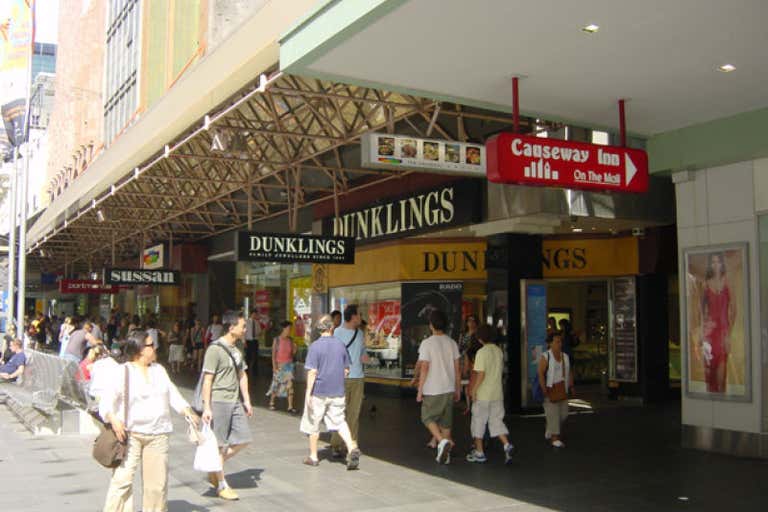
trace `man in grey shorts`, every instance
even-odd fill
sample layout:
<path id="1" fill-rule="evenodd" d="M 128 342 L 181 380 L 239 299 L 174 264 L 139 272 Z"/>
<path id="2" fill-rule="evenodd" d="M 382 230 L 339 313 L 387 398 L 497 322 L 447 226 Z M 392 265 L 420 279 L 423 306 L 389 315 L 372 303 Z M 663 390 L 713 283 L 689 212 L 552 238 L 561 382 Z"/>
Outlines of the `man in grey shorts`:
<path id="1" fill-rule="evenodd" d="M 253 415 L 249 394 L 247 368 L 243 355 L 235 345 L 237 341 L 242 339 L 245 333 L 245 319 L 241 312 L 224 318 L 224 335 L 210 344 L 205 354 L 203 365 L 204 378 L 202 391 L 203 405 L 203 421 L 210 422 L 219 444 L 223 463 L 234 456 L 251 442 L 251 434 L 247 419 Z M 226 500 L 236 500 L 239 496 L 229 487 L 223 471 L 209 474 L 209 480 L 216 489 L 219 497 Z"/>

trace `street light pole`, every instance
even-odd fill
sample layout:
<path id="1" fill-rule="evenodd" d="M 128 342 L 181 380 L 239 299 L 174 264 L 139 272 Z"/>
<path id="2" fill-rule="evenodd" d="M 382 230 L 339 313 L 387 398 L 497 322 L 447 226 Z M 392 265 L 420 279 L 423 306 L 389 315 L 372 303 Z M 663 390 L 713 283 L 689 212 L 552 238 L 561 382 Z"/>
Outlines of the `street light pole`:
<path id="1" fill-rule="evenodd" d="M 16 197 L 18 193 L 17 186 L 17 148 L 13 145 L 13 164 L 10 176 L 10 184 L 8 201 L 10 210 L 9 215 L 9 231 L 8 254 L 8 272 L 6 324 L 6 333 L 13 326 L 14 320 L 14 302 L 15 296 L 14 291 L 16 283 L 15 274 L 16 244 L 16 222 L 17 212 Z"/>

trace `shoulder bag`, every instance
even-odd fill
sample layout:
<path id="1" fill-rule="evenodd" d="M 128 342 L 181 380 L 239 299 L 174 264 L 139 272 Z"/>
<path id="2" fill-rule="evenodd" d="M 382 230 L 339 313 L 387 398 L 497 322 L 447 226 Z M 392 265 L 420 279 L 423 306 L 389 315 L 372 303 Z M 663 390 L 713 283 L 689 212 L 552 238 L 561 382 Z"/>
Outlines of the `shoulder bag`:
<path id="1" fill-rule="evenodd" d="M 567 399 L 567 392 L 565 378 L 566 378 L 565 371 L 566 360 L 565 359 L 565 355 L 563 352 L 562 356 L 562 369 L 563 381 L 553 384 L 553 386 L 547 388 L 548 393 L 548 397 L 551 402 L 559 402 Z"/>
<path id="2" fill-rule="evenodd" d="M 201 372 L 193 394 L 193 398 L 191 406 L 193 410 L 199 414 L 201 414 L 204 408 L 203 403 L 202 390 L 205 372 Z M 212 342 L 207 349 L 208 350 L 215 346 L 225 351 L 229 356 L 232 362 L 235 372 L 240 372 L 236 361 L 230 350 L 222 344 L 217 342 Z M 241 402 L 244 400 L 238 383 L 238 395 Z"/>
<path id="3" fill-rule="evenodd" d="M 118 439 L 114 431 L 109 424 L 104 424 L 105 428 L 94 441 L 93 452 L 93 457 L 98 463 L 107 468 L 115 468 L 121 465 L 126 456 L 127 448 L 127 431 L 126 434 L 126 441 L 122 442 Z M 129 370 L 127 364 L 125 365 L 124 392 L 124 418 L 126 429 L 128 424 L 129 402 L 130 398 L 129 391 Z"/>

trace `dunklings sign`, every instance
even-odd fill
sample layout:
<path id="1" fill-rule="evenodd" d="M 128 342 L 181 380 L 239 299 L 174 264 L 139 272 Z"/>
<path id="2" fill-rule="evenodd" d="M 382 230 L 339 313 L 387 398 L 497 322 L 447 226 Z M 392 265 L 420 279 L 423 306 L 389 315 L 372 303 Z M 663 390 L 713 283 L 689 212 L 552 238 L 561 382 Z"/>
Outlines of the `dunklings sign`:
<path id="1" fill-rule="evenodd" d="M 244 232 L 239 232 L 238 237 L 238 261 L 266 261 L 286 263 L 314 263 L 337 264 L 354 264 L 355 239 L 351 238 L 309 235 Z"/>
<path id="2" fill-rule="evenodd" d="M 353 237 L 361 244 L 395 238 L 402 238 L 432 231 L 436 231 L 473 223 L 480 220 L 482 213 L 482 193 L 481 186 L 486 182 L 474 179 L 467 179 L 444 185 L 437 189 L 415 193 L 386 201 L 358 210 L 342 213 L 338 219 L 331 217 L 323 219 L 322 224 L 323 233 Z"/>
<path id="3" fill-rule="evenodd" d="M 519 135 L 512 133 L 501 133 L 490 138 L 486 143 L 488 179 L 492 182 L 557 187 L 586 190 L 641 193 L 647 191 L 649 179 L 647 153 L 641 150 Z"/>
<path id="4" fill-rule="evenodd" d="M 109 285 L 178 285 L 180 281 L 180 276 L 178 271 L 168 270 L 164 269 L 150 270 L 122 269 L 104 269 L 104 284 Z"/>

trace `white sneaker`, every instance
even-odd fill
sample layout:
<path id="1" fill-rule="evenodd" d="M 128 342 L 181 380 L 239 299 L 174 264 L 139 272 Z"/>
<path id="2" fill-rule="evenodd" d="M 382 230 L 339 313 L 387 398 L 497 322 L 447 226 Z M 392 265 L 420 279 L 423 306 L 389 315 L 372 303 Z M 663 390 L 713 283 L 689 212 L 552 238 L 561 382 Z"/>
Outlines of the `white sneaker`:
<path id="1" fill-rule="evenodd" d="M 444 439 L 439 442 L 437 448 L 437 452 L 436 461 L 441 464 L 446 464 L 448 460 L 450 449 L 450 443 L 448 439 Z"/>
<path id="2" fill-rule="evenodd" d="M 565 446 L 565 445 L 561 440 L 557 440 L 552 443 L 552 445 L 553 447 L 558 448 L 564 448 Z"/>

